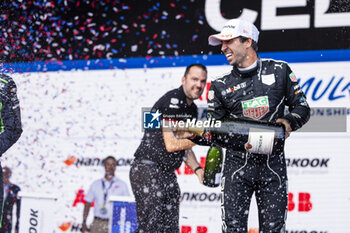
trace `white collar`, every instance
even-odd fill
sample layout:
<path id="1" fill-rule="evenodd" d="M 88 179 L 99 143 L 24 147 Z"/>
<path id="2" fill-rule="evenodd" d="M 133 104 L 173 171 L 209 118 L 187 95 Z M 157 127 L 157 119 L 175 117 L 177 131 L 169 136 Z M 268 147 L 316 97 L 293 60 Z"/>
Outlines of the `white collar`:
<path id="1" fill-rule="evenodd" d="M 253 64 L 248 67 L 244 68 L 239 68 L 237 67 L 238 70 L 242 72 L 243 70 L 243 72 L 249 70 L 250 70 L 256 67 L 257 65 L 258 58 Z"/>

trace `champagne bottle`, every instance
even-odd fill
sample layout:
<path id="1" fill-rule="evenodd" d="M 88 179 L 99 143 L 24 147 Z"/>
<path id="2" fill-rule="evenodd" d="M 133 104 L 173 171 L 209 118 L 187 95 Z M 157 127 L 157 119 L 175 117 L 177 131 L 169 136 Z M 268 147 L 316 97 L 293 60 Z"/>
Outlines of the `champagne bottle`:
<path id="1" fill-rule="evenodd" d="M 219 186 L 221 178 L 221 172 L 223 159 L 223 155 L 222 148 L 221 148 L 217 146 L 211 146 L 208 151 L 207 154 L 204 173 L 203 184 L 209 187 L 215 187 Z"/>
<path id="2" fill-rule="evenodd" d="M 221 124 L 210 124 L 210 127 L 189 127 L 188 130 L 193 133 L 206 138 L 213 143 L 224 148 L 237 150 L 238 151 L 247 151 L 258 154 L 268 154 L 277 153 L 283 151 L 285 136 L 285 129 L 283 124 L 278 124 L 270 122 L 265 122 L 249 120 L 235 119 L 231 119 L 233 120 L 221 121 Z"/>

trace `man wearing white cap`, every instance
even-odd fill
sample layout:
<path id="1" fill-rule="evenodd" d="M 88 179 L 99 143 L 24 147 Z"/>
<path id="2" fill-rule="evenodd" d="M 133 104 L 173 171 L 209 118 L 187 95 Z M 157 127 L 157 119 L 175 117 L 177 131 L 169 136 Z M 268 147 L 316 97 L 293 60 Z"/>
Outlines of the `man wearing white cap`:
<path id="1" fill-rule="evenodd" d="M 227 22 L 220 33 L 209 36 L 209 44 L 214 46 L 221 45 L 221 50 L 233 68 L 231 72 L 213 81 L 208 94 L 208 118 L 213 118 L 217 120 L 233 118 L 246 119 L 269 122 L 274 122 L 285 125 L 286 137 L 293 131 L 298 129 L 309 120 L 310 110 L 303 92 L 298 84 L 297 79 L 286 62 L 269 59 L 262 59 L 256 54 L 259 32 L 253 24 L 247 21 L 234 19 Z M 251 198 L 254 192 L 257 200 L 259 215 L 259 232 L 270 233 L 285 232 L 285 225 L 288 199 L 286 166 L 283 146 L 269 155 L 251 153 L 243 149 L 241 151 L 237 150 L 227 149 L 225 159 L 222 182 L 222 206 L 223 232 L 247 232 L 247 222 Z M 284 114 L 285 106 L 289 106 L 289 114 Z"/>

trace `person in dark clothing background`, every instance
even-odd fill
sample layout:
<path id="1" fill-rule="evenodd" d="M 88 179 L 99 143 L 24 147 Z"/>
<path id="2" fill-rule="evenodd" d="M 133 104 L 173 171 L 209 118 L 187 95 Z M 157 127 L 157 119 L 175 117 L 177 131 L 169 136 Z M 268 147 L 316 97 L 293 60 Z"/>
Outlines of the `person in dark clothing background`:
<path id="1" fill-rule="evenodd" d="M 257 54 L 257 45 L 259 32 L 255 26 L 250 22 L 238 19 L 234 19 L 227 22 L 220 33 L 209 36 L 209 44 L 214 46 L 221 45 L 221 50 L 233 68 L 231 72 L 213 81 L 208 94 L 208 118 L 219 120 L 236 118 L 278 123 L 285 126 L 285 136 L 289 136 L 290 132 L 298 129 L 308 121 L 310 116 L 310 109 L 306 101 L 305 95 L 301 89 L 293 72 L 286 62 L 269 59 L 261 59 Z M 288 190 L 288 184 L 284 148 L 271 154 L 255 154 L 249 152 L 249 144 L 245 150 L 240 150 L 227 149 L 225 159 L 222 180 L 222 232 L 248 232 L 247 223 L 251 198 L 254 192 L 256 197 L 259 214 L 259 232 L 270 233 L 285 232 L 285 224 L 287 212 Z M 289 106 L 289 113 L 285 115 L 285 106 Z"/>
<path id="2" fill-rule="evenodd" d="M 20 187 L 10 182 L 10 178 L 12 174 L 12 172 L 10 168 L 5 166 L 3 169 L 4 194 L 3 218 L 2 219 L 2 228 L 0 229 L 0 233 L 11 233 L 12 231 L 13 215 L 12 217 L 13 212 L 13 208 L 15 204 L 16 206 L 16 216 L 15 233 L 18 233 L 19 228 L 20 206 L 20 199 L 18 195 L 19 190 L 20 192 Z"/>
<path id="3" fill-rule="evenodd" d="M 17 97 L 17 91 L 16 84 L 10 76 L 4 74 L 0 74 L 0 156 L 2 156 L 19 138 L 22 132 L 21 118 L 20 111 L 19 101 Z M 0 190 L 4 190 L 3 189 L 2 168 L 0 163 Z M 4 200 L 3 197 L 4 193 L 0 191 L 0 202 L 2 206 Z M 2 218 L 2 208 L 0 208 L 0 218 Z M 2 229 L 1 222 L 0 220 L 0 229 Z"/>
<path id="4" fill-rule="evenodd" d="M 135 158 L 130 171 L 130 179 L 133 192 L 135 196 L 138 225 L 137 233 L 148 233 L 152 232 L 163 233 L 179 233 L 179 207 L 180 191 L 175 172 L 176 169 L 180 167 L 183 161 L 195 172 L 201 183 L 203 179 L 204 172 L 191 149 L 195 144 L 187 139 L 182 139 L 181 135 L 176 134 L 162 126 L 161 129 L 146 129 L 140 145 L 134 154 Z M 193 101 L 201 96 L 206 84 L 207 76 L 207 72 L 206 67 L 200 64 L 192 64 L 186 68 L 185 74 L 182 78 L 182 84 L 179 88 L 169 91 L 156 102 L 152 109 L 153 114 L 161 114 L 161 119 L 171 121 L 169 122 L 182 121 L 189 119 L 197 118 L 197 107 Z"/>

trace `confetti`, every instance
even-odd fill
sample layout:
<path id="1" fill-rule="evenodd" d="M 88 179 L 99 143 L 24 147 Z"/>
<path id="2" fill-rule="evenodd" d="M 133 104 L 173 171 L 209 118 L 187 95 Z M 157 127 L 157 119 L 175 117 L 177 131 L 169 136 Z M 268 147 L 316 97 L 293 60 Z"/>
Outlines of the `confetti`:
<path id="1" fill-rule="evenodd" d="M 54 1 L 44 0 L 23 1 L 19 0 L 4 0 L 1 4 L 2 13 L 0 15 L 1 26 L 0 31 L 0 61 L 7 63 L 22 62 L 99 59 L 110 59 L 123 57 L 170 56 L 199 54 L 203 47 L 199 40 L 204 41 L 208 39 L 201 36 L 197 31 L 203 31 L 204 12 L 197 12 L 199 1 L 173 1 L 162 4 L 158 1 L 144 1 L 141 8 L 139 1 L 135 0 L 126 1 L 112 0 L 101 1 L 97 0 L 84 1 L 80 0 L 71 1 L 63 0 Z M 197 42 L 199 46 L 192 46 Z"/>

